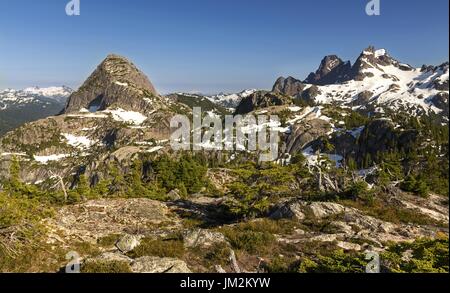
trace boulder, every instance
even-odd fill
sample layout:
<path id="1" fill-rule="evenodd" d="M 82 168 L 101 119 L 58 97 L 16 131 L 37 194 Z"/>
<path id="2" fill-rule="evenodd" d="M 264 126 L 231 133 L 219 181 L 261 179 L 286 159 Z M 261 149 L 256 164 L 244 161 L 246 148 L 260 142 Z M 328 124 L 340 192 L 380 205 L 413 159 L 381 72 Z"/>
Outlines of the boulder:
<path id="1" fill-rule="evenodd" d="M 222 233 L 201 229 L 195 229 L 193 230 L 185 231 L 183 235 L 185 247 L 189 248 L 196 247 L 209 247 L 216 243 L 225 243 L 227 242 L 224 235 Z"/>
<path id="2" fill-rule="evenodd" d="M 192 273 L 185 262 L 181 260 L 173 258 L 164 258 L 148 256 L 138 258 L 131 263 L 131 270 L 135 273 Z"/>
<path id="3" fill-rule="evenodd" d="M 138 236 L 126 234 L 119 239 L 115 245 L 122 253 L 126 253 L 131 251 L 140 244 L 140 240 Z"/>

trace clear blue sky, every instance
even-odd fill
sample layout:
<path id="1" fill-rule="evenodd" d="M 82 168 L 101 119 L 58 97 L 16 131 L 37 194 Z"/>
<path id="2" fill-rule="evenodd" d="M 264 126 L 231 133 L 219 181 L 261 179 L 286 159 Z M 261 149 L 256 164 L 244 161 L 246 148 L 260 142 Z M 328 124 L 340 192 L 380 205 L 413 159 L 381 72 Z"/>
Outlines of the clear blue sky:
<path id="1" fill-rule="evenodd" d="M 371 18 L 364 13 L 367 0 L 184 0 L 81 0 L 81 17 L 68 17 L 65 13 L 65 5 L 70 0 L 0 0 L 0 88 L 13 87 L 67 85 L 76 88 L 81 84 L 108 53 L 117 53 L 128 57 L 149 76 L 159 91 L 165 93 L 175 91 L 198 91 L 206 93 L 238 91 L 247 88 L 270 88 L 277 77 L 291 75 L 303 79 L 311 71 L 315 70 L 324 54 L 337 54 L 343 59 L 354 60 L 362 50 L 370 44 L 388 49 L 391 55 L 404 62 L 417 66 L 424 64 L 437 64 L 448 60 L 449 32 L 449 0 L 381 0 L 381 16 Z"/>

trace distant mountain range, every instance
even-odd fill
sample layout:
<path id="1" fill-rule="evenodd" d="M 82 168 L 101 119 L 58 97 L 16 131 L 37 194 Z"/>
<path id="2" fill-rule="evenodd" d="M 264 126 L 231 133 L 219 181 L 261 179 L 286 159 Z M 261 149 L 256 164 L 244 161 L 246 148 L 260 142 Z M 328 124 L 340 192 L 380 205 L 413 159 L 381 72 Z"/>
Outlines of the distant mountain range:
<path id="1" fill-rule="evenodd" d="M 24 123 L 44 118 L 49 116 L 58 114 L 64 107 L 67 99 L 73 91 L 73 90 L 65 86 L 60 87 L 50 87 L 46 88 L 32 87 L 21 90 L 8 89 L 4 90 L 0 90 L 0 135 L 23 124 Z"/>

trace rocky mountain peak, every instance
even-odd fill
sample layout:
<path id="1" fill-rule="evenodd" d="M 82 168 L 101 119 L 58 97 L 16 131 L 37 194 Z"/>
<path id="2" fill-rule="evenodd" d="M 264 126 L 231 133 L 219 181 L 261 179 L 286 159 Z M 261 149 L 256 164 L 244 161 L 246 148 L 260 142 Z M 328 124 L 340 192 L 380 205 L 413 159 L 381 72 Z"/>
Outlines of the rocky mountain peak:
<path id="1" fill-rule="evenodd" d="M 306 83 L 320 85 L 334 84 L 334 83 L 342 81 L 346 79 L 351 68 L 351 65 L 349 61 L 345 62 L 335 55 L 329 55 L 323 58 L 318 69 L 315 73 L 310 73 L 310 74 L 305 81 Z"/>
<path id="2" fill-rule="evenodd" d="M 109 54 L 101 63 L 79 89 L 70 96 L 64 112 L 65 113 L 75 112 L 85 108 L 91 111 L 102 110 L 110 106 L 115 105 L 125 109 L 141 111 L 145 110 L 146 106 L 145 98 L 154 98 L 159 96 L 156 90 L 146 75 L 142 72 L 130 61 L 126 58 L 115 54 Z"/>
<path id="3" fill-rule="evenodd" d="M 410 65 L 402 63 L 390 56 L 385 49 L 377 49 L 373 46 L 369 46 L 368 48 L 364 49 L 356 61 L 351 70 L 350 78 L 356 80 L 362 80 L 366 77 L 372 76 L 372 73 L 369 72 L 375 70 L 383 71 L 382 66 L 393 66 L 403 71 L 410 71 L 414 69 Z"/>
<path id="4" fill-rule="evenodd" d="M 301 81 L 290 76 L 286 78 L 282 77 L 278 78 L 273 87 L 272 91 L 276 93 L 279 93 L 290 96 L 295 96 L 299 94 L 304 90 L 305 86 Z"/>

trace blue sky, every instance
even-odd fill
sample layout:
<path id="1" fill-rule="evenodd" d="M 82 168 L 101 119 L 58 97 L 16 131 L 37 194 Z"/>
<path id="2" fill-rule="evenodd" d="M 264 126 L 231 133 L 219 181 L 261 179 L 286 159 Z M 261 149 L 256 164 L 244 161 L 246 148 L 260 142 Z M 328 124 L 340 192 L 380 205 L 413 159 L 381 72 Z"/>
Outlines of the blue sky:
<path id="1" fill-rule="evenodd" d="M 290 75 L 303 79 L 311 71 L 315 70 L 323 56 L 336 53 L 343 59 L 353 61 L 365 47 L 371 44 L 388 49 L 390 54 L 400 60 L 416 66 L 424 64 L 437 64 L 448 60 L 449 32 L 449 0 L 381 0 L 381 16 L 370 17 L 365 14 L 365 5 L 370 0 L 225 0 L 81 0 L 81 16 L 69 17 L 65 15 L 65 6 L 69 0 L 0 0 L 0 88 L 19 88 L 30 86 L 68 85 L 75 88 L 82 83 L 108 53 L 117 53 L 129 58 L 148 75 L 159 91 L 164 93 L 176 91 L 197 91 L 206 93 L 239 91 L 246 88 L 270 88 L 277 77 Z"/>

